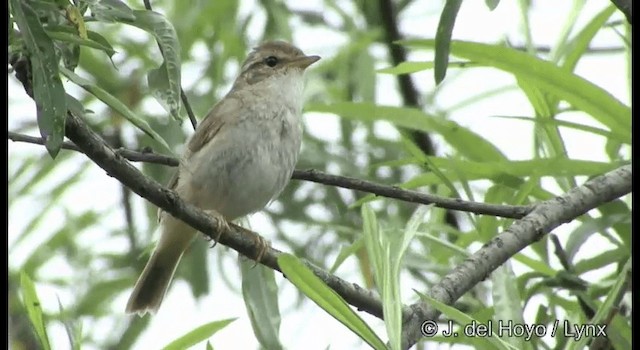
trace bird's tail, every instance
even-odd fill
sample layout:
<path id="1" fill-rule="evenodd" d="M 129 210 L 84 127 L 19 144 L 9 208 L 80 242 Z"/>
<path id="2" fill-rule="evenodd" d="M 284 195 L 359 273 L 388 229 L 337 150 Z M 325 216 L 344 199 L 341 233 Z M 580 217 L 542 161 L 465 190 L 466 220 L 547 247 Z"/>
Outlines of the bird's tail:
<path id="1" fill-rule="evenodd" d="M 188 225 L 170 215 L 165 213 L 161 223 L 161 234 L 160 239 L 155 249 L 136 283 L 126 307 L 126 313 L 136 313 L 141 316 L 148 312 L 155 314 L 160 306 L 172 279 L 179 262 L 184 252 L 195 237 L 197 232 Z"/>

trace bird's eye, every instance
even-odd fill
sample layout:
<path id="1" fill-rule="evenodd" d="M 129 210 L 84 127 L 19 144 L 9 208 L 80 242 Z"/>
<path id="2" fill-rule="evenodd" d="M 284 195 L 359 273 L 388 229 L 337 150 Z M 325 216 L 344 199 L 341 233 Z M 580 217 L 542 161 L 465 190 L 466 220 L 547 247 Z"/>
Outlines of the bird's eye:
<path id="1" fill-rule="evenodd" d="M 269 66 L 270 67 L 274 67 L 278 64 L 279 60 L 277 57 L 273 56 L 268 56 L 268 57 L 264 59 L 265 64 Z"/>

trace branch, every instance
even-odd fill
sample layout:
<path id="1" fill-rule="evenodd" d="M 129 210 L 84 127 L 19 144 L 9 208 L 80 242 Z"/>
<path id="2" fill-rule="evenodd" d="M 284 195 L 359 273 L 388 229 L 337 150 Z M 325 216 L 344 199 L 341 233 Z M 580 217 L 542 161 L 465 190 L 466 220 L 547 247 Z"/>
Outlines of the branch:
<path id="1" fill-rule="evenodd" d="M 631 165 L 625 165 L 603 175 L 596 177 L 573 189 L 563 195 L 536 205 L 534 209 L 522 219 L 513 223 L 511 227 L 494 238 L 469 258 L 456 267 L 431 289 L 430 296 L 435 299 L 446 304 L 450 305 L 484 279 L 493 271 L 522 249 L 539 240 L 546 234 L 562 224 L 572 220 L 594 208 L 631 192 L 632 186 L 632 170 Z M 405 320 L 403 331 L 403 340 L 404 348 L 408 348 L 413 345 L 421 338 L 420 327 L 423 321 L 436 319 L 438 313 L 436 309 L 422 302 L 411 305 L 412 313 Z"/>
<path id="2" fill-rule="evenodd" d="M 295 170 L 291 179 L 302 180 L 370 193 L 380 196 L 418 204 L 432 204 L 441 208 L 516 219 L 521 218 L 532 210 L 534 206 L 519 206 L 490 204 L 437 196 L 411 190 L 402 189 L 396 186 L 390 186 L 364 180 L 324 173 L 314 169 L 307 170 Z M 173 166 L 178 166 L 178 160 L 172 157 L 146 152 L 138 152 L 121 148 L 113 151 L 117 154 L 131 161 L 140 161 Z M 39 144 L 45 144 L 41 138 L 24 135 L 8 131 L 9 140 Z M 77 146 L 71 143 L 65 142 L 61 148 L 82 152 Z"/>

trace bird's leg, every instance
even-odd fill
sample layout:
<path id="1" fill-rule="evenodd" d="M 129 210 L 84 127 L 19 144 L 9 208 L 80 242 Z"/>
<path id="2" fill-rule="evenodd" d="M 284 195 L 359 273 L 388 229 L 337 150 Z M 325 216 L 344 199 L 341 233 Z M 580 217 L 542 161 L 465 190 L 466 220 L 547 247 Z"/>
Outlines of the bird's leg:
<path id="1" fill-rule="evenodd" d="M 261 236 L 236 224 L 231 224 L 235 229 L 239 230 L 243 230 L 252 235 L 252 239 L 253 239 L 257 248 L 257 253 L 254 258 L 255 264 L 251 267 L 254 267 L 263 260 L 262 259 L 271 246 L 270 242 L 265 239 Z"/>
<path id="2" fill-rule="evenodd" d="M 216 219 L 217 224 L 216 225 L 216 229 L 215 227 L 216 235 L 214 239 L 213 237 L 214 242 L 213 246 L 211 248 L 215 247 L 221 237 L 223 232 L 226 232 L 230 230 L 230 228 L 229 224 L 222 214 L 214 210 L 206 210 L 205 212 L 210 216 Z"/>
<path id="3" fill-rule="evenodd" d="M 256 234 L 255 233 L 254 238 L 255 242 L 258 247 L 258 252 L 255 259 L 255 263 L 253 267 L 254 267 L 259 263 L 260 263 L 265 254 L 268 250 L 270 247 L 270 242 L 269 242 L 261 236 Z"/>

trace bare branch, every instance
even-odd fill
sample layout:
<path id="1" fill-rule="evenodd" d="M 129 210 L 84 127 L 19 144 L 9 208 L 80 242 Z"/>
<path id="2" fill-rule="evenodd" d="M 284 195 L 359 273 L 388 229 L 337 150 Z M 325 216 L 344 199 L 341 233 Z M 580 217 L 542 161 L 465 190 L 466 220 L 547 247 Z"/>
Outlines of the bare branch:
<path id="1" fill-rule="evenodd" d="M 416 191 L 402 189 L 398 187 L 378 184 L 369 181 L 323 173 L 316 170 L 311 169 L 309 170 L 296 170 L 293 178 L 301 180 L 305 180 L 328 185 L 371 193 L 379 196 L 391 198 L 413 203 L 424 204 L 433 204 L 437 207 L 447 209 L 471 212 L 478 214 L 485 214 L 509 218 L 520 218 L 524 216 L 533 209 L 533 206 L 516 206 L 491 204 L 467 201 L 459 199 L 442 197 Z"/>
<path id="2" fill-rule="evenodd" d="M 442 280 L 431 289 L 430 296 L 435 299 L 446 304 L 450 305 L 484 279 L 493 271 L 522 249 L 539 240 L 546 234 L 562 224 L 569 222 L 592 209 L 627 194 L 631 192 L 632 184 L 632 172 L 631 165 L 625 165 L 603 175 L 596 177 L 573 189 L 563 195 L 536 205 L 533 211 L 523 218 L 513 223 L 511 227 L 497 236 L 445 276 Z M 424 303 L 411 304 L 412 313 L 405 320 L 403 331 L 404 348 L 408 348 L 417 342 L 421 337 L 420 326 L 426 320 L 435 320 L 439 313 L 436 309 Z"/>
<path id="3" fill-rule="evenodd" d="M 390 186 L 348 177 L 328 174 L 312 169 L 306 170 L 295 170 L 292 179 L 307 181 L 370 193 L 380 196 L 418 204 L 432 204 L 441 208 L 516 219 L 523 217 L 532 210 L 534 206 L 519 206 L 491 204 L 467 201 L 459 199 L 442 197 L 416 191 L 403 189 L 396 186 Z M 175 158 L 151 153 L 145 153 L 119 148 L 115 153 L 131 161 L 140 161 L 173 166 L 177 166 L 179 161 Z M 45 144 L 41 138 L 8 132 L 8 136 L 10 140 L 39 144 Z M 73 143 L 64 142 L 62 148 L 82 152 Z"/>

